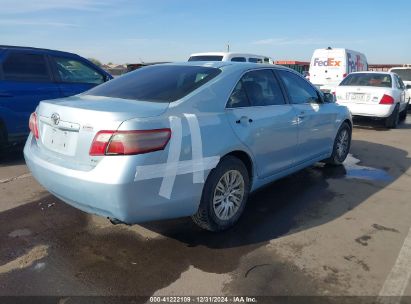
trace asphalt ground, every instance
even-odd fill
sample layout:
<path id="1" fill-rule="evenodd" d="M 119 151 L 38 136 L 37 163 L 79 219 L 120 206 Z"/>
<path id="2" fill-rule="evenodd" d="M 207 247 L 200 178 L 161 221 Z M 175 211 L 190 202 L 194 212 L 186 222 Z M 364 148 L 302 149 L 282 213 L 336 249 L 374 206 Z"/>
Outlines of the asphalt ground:
<path id="1" fill-rule="evenodd" d="M 106 219 L 86 214 L 67 205 L 51 195 L 36 182 L 27 169 L 20 148 L 2 154 L 0 162 L 0 302 L 18 300 L 13 296 L 58 296 L 69 304 L 72 296 L 143 296 L 147 302 L 150 296 L 316 296 L 326 297 L 353 296 L 357 299 L 395 303 L 410 301 L 411 291 L 410 277 L 411 273 L 411 115 L 396 130 L 387 130 L 379 123 L 367 120 L 357 121 L 353 134 L 351 154 L 343 167 L 329 167 L 318 164 L 275 182 L 251 195 L 244 214 L 236 226 L 228 231 L 216 234 L 203 231 L 193 224 L 190 218 L 153 222 L 133 226 L 113 225 Z M 275 303 L 275 298 L 265 298 L 269 302 Z"/>

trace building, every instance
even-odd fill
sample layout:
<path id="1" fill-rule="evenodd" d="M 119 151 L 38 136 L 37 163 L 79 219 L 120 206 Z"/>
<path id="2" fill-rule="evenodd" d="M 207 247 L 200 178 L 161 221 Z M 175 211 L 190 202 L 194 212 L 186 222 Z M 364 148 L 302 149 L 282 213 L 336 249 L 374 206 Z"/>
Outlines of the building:
<path id="1" fill-rule="evenodd" d="M 310 64 L 310 62 L 300 61 L 281 60 L 273 62 L 277 65 L 281 65 L 292 69 L 295 70 L 300 73 L 303 74 L 303 72 L 308 72 Z"/>

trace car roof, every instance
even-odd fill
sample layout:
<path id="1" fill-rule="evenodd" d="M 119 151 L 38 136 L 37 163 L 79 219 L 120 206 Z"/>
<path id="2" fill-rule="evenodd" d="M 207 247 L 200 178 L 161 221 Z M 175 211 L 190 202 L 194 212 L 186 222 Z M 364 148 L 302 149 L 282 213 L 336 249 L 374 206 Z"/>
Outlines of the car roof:
<path id="1" fill-rule="evenodd" d="M 390 71 L 394 69 L 397 70 L 402 69 L 400 70 L 407 69 L 411 69 L 411 66 L 404 66 L 406 67 L 402 66 L 404 67 L 394 67 L 390 68 Z"/>
<path id="2" fill-rule="evenodd" d="M 190 57 L 195 56 L 226 56 L 224 55 L 233 56 L 244 56 L 251 57 L 249 56 L 260 57 L 269 58 L 269 56 L 253 54 L 248 53 L 232 52 L 202 52 L 200 53 L 194 53 L 190 55 Z"/>
<path id="3" fill-rule="evenodd" d="M 243 62 L 219 61 L 190 61 L 188 62 L 180 62 L 168 63 L 165 65 L 171 65 L 192 66 L 209 67 L 222 69 L 239 70 L 244 70 L 244 71 L 252 69 L 273 68 L 278 69 L 289 70 L 294 72 L 298 74 L 296 71 L 280 65 L 268 64 L 259 63 Z"/>
<path id="4" fill-rule="evenodd" d="M 36 51 L 40 51 L 49 53 L 54 54 L 63 54 L 71 56 L 80 56 L 76 54 L 68 52 L 55 50 L 43 48 L 30 47 L 24 46 L 20 46 L 4 45 L 0 45 L 0 51 L 9 50 L 20 50 L 29 51 L 31 50 Z"/>
<path id="5" fill-rule="evenodd" d="M 383 71 L 360 71 L 356 72 L 349 73 L 351 74 L 379 74 L 390 75 L 394 73 Z"/>

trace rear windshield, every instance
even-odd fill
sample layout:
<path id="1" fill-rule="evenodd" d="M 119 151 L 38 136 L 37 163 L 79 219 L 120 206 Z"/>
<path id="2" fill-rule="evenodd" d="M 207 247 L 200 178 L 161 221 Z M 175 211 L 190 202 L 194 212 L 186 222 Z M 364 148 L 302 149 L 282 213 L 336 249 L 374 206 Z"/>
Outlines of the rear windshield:
<path id="1" fill-rule="evenodd" d="M 144 101 L 161 102 L 172 102 L 180 99 L 201 86 L 219 74 L 221 70 L 214 68 L 207 67 L 189 66 L 159 65 L 142 68 L 110 81 L 96 87 L 84 93 L 87 95 L 102 96 Z"/>
<path id="2" fill-rule="evenodd" d="M 384 87 L 391 88 L 392 86 L 392 81 L 391 76 L 386 74 L 370 73 L 363 73 L 359 74 L 351 74 L 349 75 L 341 82 L 340 86 L 363 86 L 380 87 Z"/>
<path id="3" fill-rule="evenodd" d="M 411 81 L 411 69 L 394 69 L 390 70 L 394 73 L 395 73 L 404 81 Z"/>
<path id="4" fill-rule="evenodd" d="M 191 56 L 188 61 L 222 61 L 223 57 L 223 56 L 205 55 L 203 56 Z"/>

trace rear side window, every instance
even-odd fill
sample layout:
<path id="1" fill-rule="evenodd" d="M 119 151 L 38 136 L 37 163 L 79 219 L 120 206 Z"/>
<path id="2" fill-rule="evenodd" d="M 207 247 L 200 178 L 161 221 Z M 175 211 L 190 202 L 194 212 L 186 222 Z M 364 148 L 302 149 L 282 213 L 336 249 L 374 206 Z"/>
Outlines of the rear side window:
<path id="1" fill-rule="evenodd" d="M 272 71 L 268 69 L 263 70 L 257 70 L 246 73 L 241 79 L 235 88 L 230 98 L 227 106 L 231 108 L 237 107 L 254 106 L 259 106 L 280 105 L 285 104 L 285 100 L 279 85 Z"/>
<path id="2" fill-rule="evenodd" d="M 278 73 L 284 84 L 287 90 L 292 104 L 315 103 L 319 103 L 319 95 L 317 91 L 305 80 L 301 77 L 289 71 L 279 70 Z"/>
<path id="3" fill-rule="evenodd" d="M 384 87 L 391 88 L 392 86 L 392 81 L 391 76 L 387 74 L 369 73 L 361 73 L 357 74 L 351 74 L 346 77 L 340 84 L 340 86 L 359 86 L 380 87 Z"/>
<path id="4" fill-rule="evenodd" d="M 234 57 L 230 60 L 233 62 L 246 62 L 246 58 L 244 57 Z"/>
<path id="5" fill-rule="evenodd" d="M 3 74 L 5 80 L 20 81 L 37 81 L 44 82 L 51 81 L 51 78 L 48 69 L 45 57 L 42 55 L 37 54 L 15 53 L 11 53 L 6 59 L 3 64 Z"/>
<path id="6" fill-rule="evenodd" d="M 79 61 L 74 59 L 59 57 L 54 57 L 54 61 L 55 61 L 58 73 L 62 82 L 79 83 L 100 84 L 104 82 L 104 77 L 98 72 L 94 69 Z"/>
<path id="7" fill-rule="evenodd" d="M 205 56 L 191 56 L 188 61 L 222 61 L 223 57 L 224 56 L 203 55 Z"/>
<path id="8" fill-rule="evenodd" d="M 208 67 L 190 66 L 162 65 L 154 65 L 139 69 L 112 80 L 83 93 L 87 95 L 104 96 L 118 98 L 157 102 L 172 102 L 180 99 L 206 83 L 218 75 L 222 70 Z"/>

